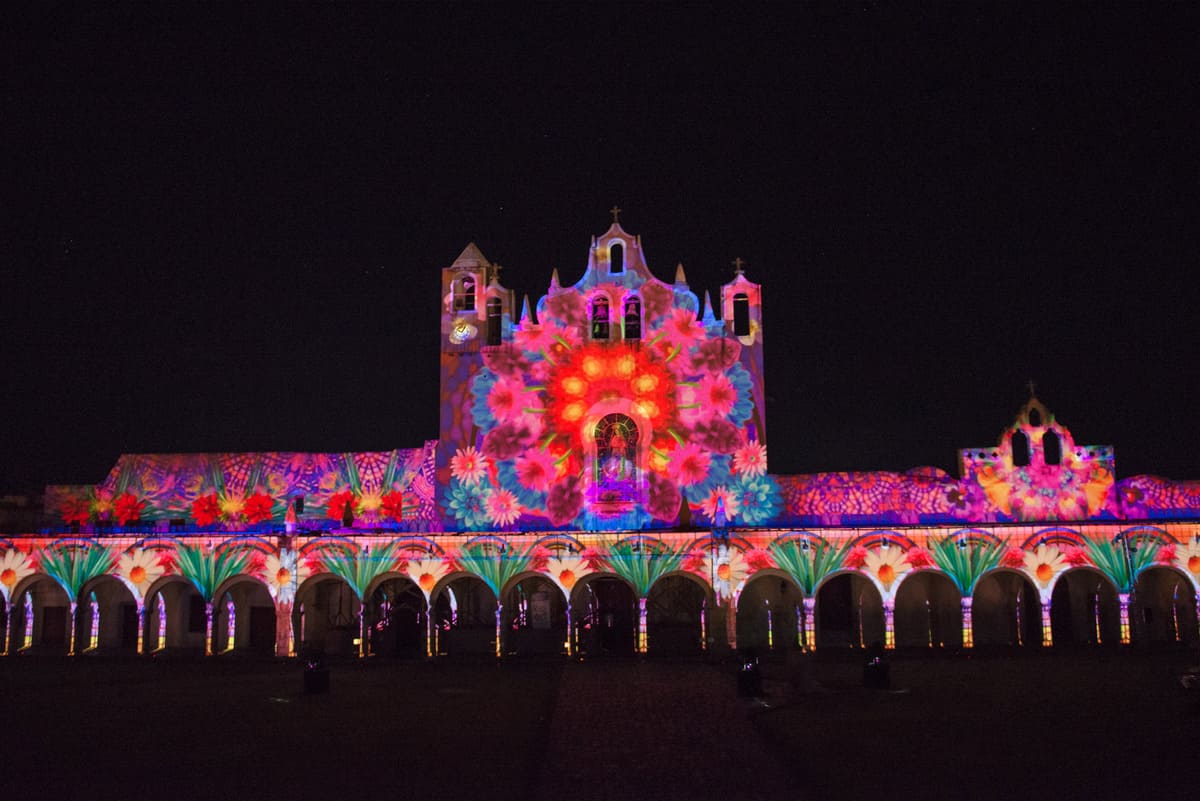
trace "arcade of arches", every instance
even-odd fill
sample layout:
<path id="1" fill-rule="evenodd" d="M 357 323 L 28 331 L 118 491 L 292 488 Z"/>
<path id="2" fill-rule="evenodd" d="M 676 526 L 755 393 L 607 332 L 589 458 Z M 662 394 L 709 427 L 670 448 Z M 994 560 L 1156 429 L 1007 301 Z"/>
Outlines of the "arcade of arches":
<path id="1" fill-rule="evenodd" d="M 0 615 L 4 653 L 152 653 L 163 651 L 291 655 L 306 653 L 408 657 L 466 654 L 524 655 L 685 654 L 741 648 L 766 650 L 883 647 L 933 649 L 1195 643 L 1199 640 L 1197 588 L 1200 525 L 1176 524 L 1151 529 L 1110 526 L 1028 535 L 1017 545 L 1012 530 L 865 532 L 834 530 L 748 534 L 721 540 L 708 534 L 627 535 L 465 537 L 341 540 L 337 551 L 323 551 L 323 541 L 258 542 L 258 555 L 237 562 L 238 570 L 207 583 L 165 548 L 129 538 L 87 543 L 46 541 L 2 552 Z M 203 551 L 218 564 L 230 564 L 243 542 L 233 538 Z M 68 558 L 97 568 L 76 586 L 57 567 Z M 152 575 L 126 567 L 155 553 Z M 1127 561 L 1105 560 L 1113 552 Z"/>

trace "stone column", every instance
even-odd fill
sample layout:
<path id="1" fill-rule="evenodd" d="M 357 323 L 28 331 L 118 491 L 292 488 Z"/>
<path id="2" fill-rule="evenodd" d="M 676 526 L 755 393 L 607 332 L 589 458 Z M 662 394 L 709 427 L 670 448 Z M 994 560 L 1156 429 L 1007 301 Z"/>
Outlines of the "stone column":
<path id="1" fill-rule="evenodd" d="M 275 657 L 289 657 L 295 655 L 292 614 L 294 601 L 277 601 L 275 605 L 276 620 L 275 631 Z"/>
<path id="2" fill-rule="evenodd" d="M 887 599 L 883 601 L 884 621 L 884 645 L 886 649 L 892 649 L 895 647 L 894 624 L 894 619 L 895 599 Z"/>
<path id="3" fill-rule="evenodd" d="M 213 602 L 209 600 L 205 603 L 206 623 L 206 638 L 205 642 L 206 656 L 212 656 L 214 652 L 213 637 L 214 637 L 213 624 Z"/>
<path id="4" fill-rule="evenodd" d="M 962 621 L 962 644 L 963 648 L 973 648 L 973 628 L 972 613 L 973 597 L 964 597 L 961 599 Z"/>
<path id="5" fill-rule="evenodd" d="M 814 626 L 815 614 L 815 597 L 804 597 L 802 600 L 802 634 L 803 638 L 802 645 L 804 651 L 810 653 L 815 651 L 815 630 Z"/>
<path id="6" fill-rule="evenodd" d="M 75 656 L 75 648 L 77 621 L 76 617 L 77 607 L 76 601 L 72 600 L 69 604 L 68 631 L 68 656 Z"/>
<path id="7" fill-rule="evenodd" d="M 1053 645 L 1052 625 L 1051 614 L 1051 601 L 1047 598 L 1043 598 L 1041 602 L 1042 647 L 1049 647 Z"/>
<path id="8" fill-rule="evenodd" d="M 146 645 L 148 639 L 149 629 L 149 621 L 147 615 L 147 608 L 143 597 L 137 598 L 137 618 L 140 629 L 138 641 L 137 651 L 140 656 L 147 652 Z"/>
<path id="9" fill-rule="evenodd" d="M 1131 643 L 1130 630 L 1130 593 L 1119 593 L 1120 629 L 1120 641 L 1122 645 L 1127 645 Z"/>
<path id="10" fill-rule="evenodd" d="M 637 647 L 637 651 L 643 654 L 647 652 L 648 646 L 647 611 L 647 598 L 643 597 L 638 599 L 639 609 L 638 638 Z"/>

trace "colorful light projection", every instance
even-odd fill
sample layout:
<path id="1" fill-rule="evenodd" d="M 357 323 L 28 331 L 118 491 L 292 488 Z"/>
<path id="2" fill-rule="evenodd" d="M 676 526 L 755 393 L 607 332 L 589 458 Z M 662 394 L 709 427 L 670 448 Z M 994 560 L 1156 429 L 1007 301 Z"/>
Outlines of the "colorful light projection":
<path id="1" fill-rule="evenodd" d="M 97 486 L 48 486 L 46 510 L 66 524 L 88 531 L 161 524 L 176 532 L 200 529 L 219 531 L 272 530 L 289 518 L 302 529 L 363 528 L 408 531 L 440 530 L 433 486 L 435 442 L 427 442 L 423 448 L 375 452 L 330 454 L 296 453 L 199 454 L 146 454 L 121 456 L 106 480 Z"/>
<path id="2" fill-rule="evenodd" d="M 924 626 L 928 599 L 913 594 L 903 603 L 897 592 L 913 574 L 935 571 L 959 589 L 963 648 L 976 643 L 975 612 L 986 602 L 994 642 L 996 615 L 1009 615 L 1020 643 L 1021 588 L 998 608 L 995 596 L 980 601 L 975 589 L 989 576 L 1016 572 L 1039 597 L 1041 644 L 1053 643 L 1052 611 L 1055 585 L 1072 571 L 1085 568 L 1111 587 L 1120 604 L 1120 637 L 1130 641 L 1130 597 L 1142 576 L 1165 570 L 1176 577 L 1160 616 L 1174 622 L 1169 636 L 1180 640 L 1186 611 L 1200 595 L 1200 530 L 1195 523 L 1176 523 L 1166 527 L 1095 525 L 1080 529 L 1007 527 L 948 530 L 764 532 L 725 541 L 682 534 L 571 537 L 530 535 L 424 538 L 375 535 L 348 538 L 324 536 L 296 537 L 278 542 L 228 535 L 146 540 L 128 536 L 94 541 L 33 539 L 0 552 L 0 584 L 16 602 L 5 641 L 31 647 L 43 600 L 54 596 L 32 591 L 37 581 L 53 581 L 75 599 L 84 589 L 90 626 L 81 626 L 81 647 L 74 646 L 74 626 L 67 627 L 62 645 L 71 653 L 101 646 L 99 624 L 120 602 L 85 589 L 104 576 L 114 577 L 132 592 L 149 575 L 186 580 L 205 603 L 204 649 L 213 652 L 213 597 L 219 598 L 226 645 L 237 647 L 238 599 L 228 588 L 246 579 L 261 583 L 276 606 L 276 654 L 291 655 L 304 638 L 303 621 L 293 637 L 293 611 L 301 622 L 311 610 L 293 609 L 301 588 L 313 580 L 342 582 L 355 597 L 358 655 L 370 655 L 366 606 L 382 581 L 410 581 L 424 595 L 427 610 L 463 575 L 479 579 L 496 604 L 492 648 L 504 656 L 504 608 L 521 600 L 510 589 L 529 577 L 544 577 L 564 594 L 565 652 L 575 652 L 579 622 L 571 618 L 572 590 L 598 575 L 618 580 L 630 588 L 633 641 L 640 652 L 653 647 L 648 605 L 652 589 L 667 577 L 688 574 L 709 588 L 697 647 L 707 649 L 713 629 L 724 630 L 714 641 L 733 648 L 738 641 L 736 612 L 746 584 L 762 574 L 792 582 L 800 591 L 796 642 L 807 650 L 816 647 L 816 610 L 823 588 L 839 575 L 855 574 L 876 587 L 881 639 L 888 648 L 896 645 L 903 614 L 911 625 Z M 170 614 L 163 592 L 155 592 L 140 632 L 142 652 L 165 648 Z M 1088 596 L 1092 641 L 1099 640 L 1099 596 Z M 438 653 L 431 616 L 426 615 L 424 651 Z M 865 641 L 864 610 L 860 608 L 854 642 Z M 773 615 L 778 611 L 758 600 L 758 615 Z M 779 647 L 771 625 L 766 647 Z M 932 632 L 916 635 L 932 645 Z M 173 614 L 187 614 L 184 603 Z"/>
<path id="3" fill-rule="evenodd" d="M 767 474 L 761 403 L 761 353 L 757 287 L 740 275 L 729 288 L 745 300 L 754 294 L 753 330 L 739 336 L 715 316 L 706 297 L 703 310 L 679 271 L 674 286 L 655 279 L 641 261 L 639 244 L 614 224 L 593 249 L 587 272 L 573 287 L 559 286 L 556 273 L 533 321 L 527 306 L 516 325 L 505 329 L 502 344 L 483 348 L 470 359 L 443 360 L 443 401 L 452 414 L 443 420 L 443 505 L 447 530 L 472 531 L 542 530 L 552 528 L 632 530 L 711 520 L 717 504 L 723 502 L 730 524 L 760 525 L 772 519 L 780 505 L 777 483 Z M 463 255 L 444 280 L 451 286 L 466 267 L 478 268 L 482 254 Z M 610 253 L 619 243 L 627 254 L 620 270 L 614 272 Z M 493 280 L 487 292 L 505 292 Z M 461 421 L 457 416 L 460 406 L 470 410 Z"/>

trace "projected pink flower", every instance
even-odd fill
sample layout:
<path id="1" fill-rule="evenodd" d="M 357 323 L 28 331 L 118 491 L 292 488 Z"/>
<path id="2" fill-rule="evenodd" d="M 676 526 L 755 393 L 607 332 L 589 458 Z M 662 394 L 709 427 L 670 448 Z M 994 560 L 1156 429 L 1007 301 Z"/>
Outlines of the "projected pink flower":
<path id="1" fill-rule="evenodd" d="M 502 526 L 507 526 L 514 522 L 521 515 L 521 506 L 513 493 L 505 489 L 491 490 L 485 501 L 485 506 L 488 516 L 492 523 Z"/>
<path id="2" fill-rule="evenodd" d="M 761 476 L 767 471 L 767 447 L 754 440 L 750 440 L 742 447 L 734 451 L 732 464 L 734 473 L 742 473 L 752 476 Z"/>
<path id="3" fill-rule="evenodd" d="M 687 443 L 679 448 L 672 454 L 668 468 L 670 477 L 683 487 L 703 482 L 706 477 L 711 464 L 711 455 L 695 443 Z"/>
<path id="4" fill-rule="evenodd" d="M 548 491 L 557 474 L 557 469 L 554 455 L 550 452 L 538 449 L 532 449 L 515 459 L 515 469 L 518 479 L 522 485 L 535 491 L 542 492 Z"/>
<path id="5" fill-rule="evenodd" d="M 685 350 L 705 338 L 705 332 L 702 324 L 697 320 L 696 313 L 686 308 L 673 308 L 670 312 L 666 321 L 663 325 L 662 330 L 665 341 L 678 348 Z"/>
<path id="6" fill-rule="evenodd" d="M 547 510 L 551 522 L 555 525 L 564 525 L 574 520 L 582 510 L 584 501 L 579 478 L 575 476 L 571 476 L 553 485 L 547 497 Z"/>
<path id="7" fill-rule="evenodd" d="M 488 458 L 470 445 L 465 448 L 459 448 L 456 453 L 450 460 L 451 476 L 466 484 L 478 484 L 485 476 L 488 466 Z"/>

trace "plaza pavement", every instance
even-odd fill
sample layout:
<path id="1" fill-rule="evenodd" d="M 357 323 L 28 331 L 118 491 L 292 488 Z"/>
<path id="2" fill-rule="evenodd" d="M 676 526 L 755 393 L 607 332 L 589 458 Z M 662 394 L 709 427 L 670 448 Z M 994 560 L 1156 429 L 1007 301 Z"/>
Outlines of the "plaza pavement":
<path id="1" fill-rule="evenodd" d="M 695 661 L 664 661 L 628 659 L 597 663 L 571 663 L 563 668 L 535 797 L 539 801 L 634 801 L 638 799 L 797 799 L 802 797 L 772 748 L 749 720 L 756 702 L 736 696 L 736 668 Z"/>

